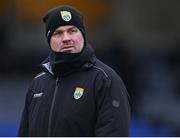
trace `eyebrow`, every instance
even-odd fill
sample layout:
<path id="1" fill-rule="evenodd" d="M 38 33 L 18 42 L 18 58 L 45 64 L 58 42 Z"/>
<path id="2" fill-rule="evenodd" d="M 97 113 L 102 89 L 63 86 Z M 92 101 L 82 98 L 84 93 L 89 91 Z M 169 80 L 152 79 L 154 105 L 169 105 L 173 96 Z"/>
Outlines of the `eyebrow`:
<path id="1" fill-rule="evenodd" d="M 66 30 L 73 29 L 78 29 L 78 28 L 74 26 L 69 28 Z"/>
<path id="2" fill-rule="evenodd" d="M 67 28 L 67 30 L 74 29 L 78 29 L 78 28 L 74 26 L 72 27 Z M 65 30 L 55 30 L 55 32 L 63 31 Z"/>

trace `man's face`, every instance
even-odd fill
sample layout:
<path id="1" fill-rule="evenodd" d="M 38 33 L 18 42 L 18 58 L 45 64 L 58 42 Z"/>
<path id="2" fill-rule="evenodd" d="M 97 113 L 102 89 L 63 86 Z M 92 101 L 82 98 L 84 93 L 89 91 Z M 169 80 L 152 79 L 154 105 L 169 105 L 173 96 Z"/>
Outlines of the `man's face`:
<path id="1" fill-rule="evenodd" d="M 62 26 L 56 29 L 52 35 L 50 41 L 51 49 L 56 52 L 60 52 L 75 53 L 79 53 L 82 49 L 84 45 L 84 40 L 83 36 L 81 32 L 77 27 L 70 25 L 65 25 L 67 26 Z"/>

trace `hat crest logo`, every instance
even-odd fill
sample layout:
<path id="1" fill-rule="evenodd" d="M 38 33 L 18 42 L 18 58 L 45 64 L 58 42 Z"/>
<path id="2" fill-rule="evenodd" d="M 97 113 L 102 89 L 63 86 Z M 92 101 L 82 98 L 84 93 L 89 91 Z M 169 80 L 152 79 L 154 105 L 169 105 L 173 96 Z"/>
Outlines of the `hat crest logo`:
<path id="1" fill-rule="evenodd" d="M 60 11 L 61 17 L 63 20 L 67 22 L 71 20 L 72 18 L 71 13 L 68 11 Z"/>

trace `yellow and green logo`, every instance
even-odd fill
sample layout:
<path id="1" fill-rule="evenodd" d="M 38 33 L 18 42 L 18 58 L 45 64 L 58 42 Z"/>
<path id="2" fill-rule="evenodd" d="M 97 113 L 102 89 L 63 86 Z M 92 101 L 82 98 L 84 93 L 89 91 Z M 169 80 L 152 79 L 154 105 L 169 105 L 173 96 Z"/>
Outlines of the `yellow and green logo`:
<path id="1" fill-rule="evenodd" d="M 74 99 L 76 99 L 76 100 L 82 97 L 84 90 L 83 88 L 77 87 L 76 88 L 74 94 Z"/>
<path id="2" fill-rule="evenodd" d="M 72 18 L 71 13 L 68 11 L 60 11 L 61 16 L 63 20 L 67 22 L 71 20 Z"/>

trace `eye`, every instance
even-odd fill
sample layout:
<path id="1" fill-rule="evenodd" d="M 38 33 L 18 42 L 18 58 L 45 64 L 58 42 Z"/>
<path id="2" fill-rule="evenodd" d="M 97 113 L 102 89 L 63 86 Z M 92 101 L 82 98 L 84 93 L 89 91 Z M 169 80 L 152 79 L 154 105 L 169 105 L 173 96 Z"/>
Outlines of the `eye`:
<path id="1" fill-rule="evenodd" d="M 69 31 L 73 33 L 76 32 L 78 32 L 78 29 L 76 28 L 71 28 Z"/>
<path id="2" fill-rule="evenodd" d="M 54 36 L 61 35 L 63 33 L 60 31 L 56 31 L 51 35 Z"/>

